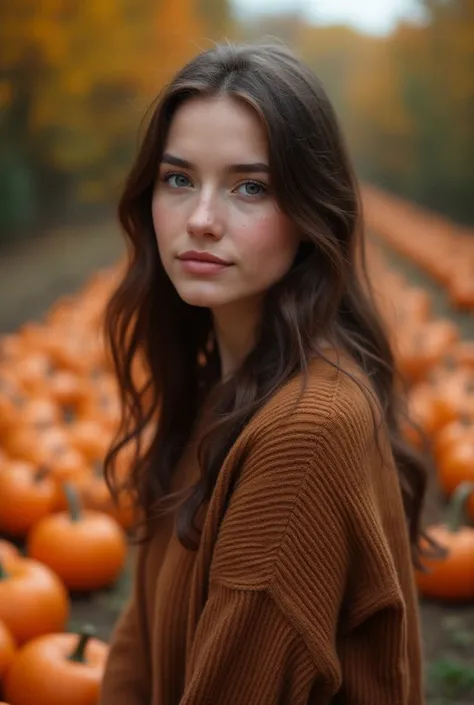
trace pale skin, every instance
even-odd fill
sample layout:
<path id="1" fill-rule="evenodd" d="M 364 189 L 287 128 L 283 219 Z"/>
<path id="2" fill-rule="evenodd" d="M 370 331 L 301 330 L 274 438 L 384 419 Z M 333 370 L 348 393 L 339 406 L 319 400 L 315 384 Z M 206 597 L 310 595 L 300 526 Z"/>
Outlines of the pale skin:
<path id="1" fill-rule="evenodd" d="M 279 208 L 273 194 L 270 179 L 268 145 L 266 131 L 256 112 L 242 101 L 226 96 L 212 98 L 194 98 L 184 103 L 177 111 L 170 126 L 153 198 L 152 212 L 159 253 L 164 268 L 182 299 L 191 305 L 209 308 L 212 312 L 223 377 L 227 378 L 238 368 L 254 344 L 256 331 L 260 322 L 263 298 L 268 289 L 285 275 L 291 266 L 299 246 L 300 238 L 293 223 Z M 190 251 L 208 253 L 224 260 L 226 264 L 212 272 L 190 271 L 195 265 L 183 262 L 182 254 Z"/>

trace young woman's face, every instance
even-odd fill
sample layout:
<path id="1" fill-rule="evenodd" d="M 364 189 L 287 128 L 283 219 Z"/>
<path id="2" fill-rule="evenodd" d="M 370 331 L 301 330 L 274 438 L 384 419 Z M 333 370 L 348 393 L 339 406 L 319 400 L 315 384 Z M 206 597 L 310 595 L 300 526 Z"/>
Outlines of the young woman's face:
<path id="1" fill-rule="evenodd" d="M 284 276 L 291 266 L 298 248 L 299 238 L 291 221 L 279 209 L 272 193 L 268 169 L 269 157 L 265 130 L 255 112 L 243 102 L 227 97 L 190 99 L 177 110 L 170 128 L 152 202 L 152 212 L 159 252 L 164 267 L 181 298 L 189 304 L 216 310 L 228 304 L 259 300 L 270 287 Z"/>

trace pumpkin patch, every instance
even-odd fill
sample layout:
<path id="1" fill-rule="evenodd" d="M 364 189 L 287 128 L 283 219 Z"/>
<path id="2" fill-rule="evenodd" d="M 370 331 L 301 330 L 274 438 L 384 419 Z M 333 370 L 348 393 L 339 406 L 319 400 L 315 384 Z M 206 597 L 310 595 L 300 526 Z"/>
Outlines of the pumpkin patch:
<path id="1" fill-rule="evenodd" d="M 117 503 L 111 495 L 103 474 L 103 461 L 120 419 L 120 399 L 101 331 L 104 302 L 117 282 L 119 267 L 95 274 L 78 293 L 58 299 L 41 322 L 26 323 L 13 333 L 0 337 L 0 686 L 0 694 L 12 705 L 96 705 L 108 647 L 86 627 L 79 633 L 67 632 L 71 606 L 79 593 L 93 593 L 112 587 L 120 577 L 127 558 L 127 533 L 136 518 L 133 498 L 124 490 Z M 437 484 L 447 507 L 446 519 L 428 527 L 428 535 L 445 550 L 425 561 L 426 572 L 414 571 L 421 597 L 449 603 L 474 600 L 474 492 L 470 489 L 474 479 L 474 341 L 464 340 L 452 319 L 436 317 L 430 295 L 423 287 L 410 285 L 399 273 L 389 267 L 377 246 L 368 248 L 368 263 L 377 301 L 394 348 L 397 365 L 408 388 L 408 414 L 417 427 L 402 419 L 405 438 L 419 449 L 426 440 L 433 457 Z M 449 274 L 450 259 L 438 259 L 437 277 L 460 307 L 474 306 L 472 287 L 464 276 L 456 288 Z M 133 458 L 131 446 L 126 446 L 118 459 L 118 471 L 125 481 Z M 410 246 L 404 245 L 413 258 L 416 247 L 412 229 Z M 146 379 L 144 368 L 136 369 L 137 378 Z M 425 264 L 435 270 L 433 257 Z"/>

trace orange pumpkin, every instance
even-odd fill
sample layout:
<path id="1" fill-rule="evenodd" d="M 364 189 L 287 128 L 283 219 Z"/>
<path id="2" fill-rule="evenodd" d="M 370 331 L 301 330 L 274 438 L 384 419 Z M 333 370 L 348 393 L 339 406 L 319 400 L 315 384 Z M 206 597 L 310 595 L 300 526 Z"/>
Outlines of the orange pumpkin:
<path id="1" fill-rule="evenodd" d="M 16 643 L 10 631 L 2 620 L 0 620 L 0 685 L 12 661 L 16 651 Z"/>
<path id="2" fill-rule="evenodd" d="M 64 631 L 69 615 L 69 599 L 66 589 L 61 581 L 47 566 L 29 558 L 16 559 L 4 559 L 0 564 L 0 617 L 5 623 L 18 643 L 22 644 L 35 637 L 51 632 Z"/>
<path id="3" fill-rule="evenodd" d="M 19 333 L 12 333 L 8 334 L 0 335 L 0 356 L 3 361 L 14 360 L 16 359 L 25 353 L 25 345 L 23 340 Z"/>
<path id="4" fill-rule="evenodd" d="M 80 452 L 91 462 L 102 460 L 105 456 L 110 440 L 110 434 L 101 425 L 98 421 L 93 419 L 80 419 L 72 423 L 69 429 L 69 434 L 71 445 Z"/>
<path id="5" fill-rule="evenodd" d="M 22 426 L 17 426 L 11 430 L 5 438 L 4 442 L 6 450 L 13 458 L 24 459 L 41 466 L 46 465 L 59 453 L 64 452 L 69 449 L 69 441 L 66 429 L 59 426 L 55 426 L 40 430 L 32 427 Z"/>
<path id="6" fill-rule="evenodd" d="M 88 399 L 91 394 L 90 385 L 85 377 L 73 373 L 66 370 L 59 370 L 52 375 L 49 381 L 48 388 L 49 393 L 56 403 L 66 409 L 70 409 L 74 413 L 83 401 Z"/>
<path id="7" fill-rule="evenodd" d="M 438 427 L 438 420 L 434 412 L 432 387 L 427 383 L 420 383 L 412 387 L 408 395 L 408 413 L 411 420 L 431 439 Z M 419 446 L 420 438 L 416 430 L 406 424 L 403 428 L 406 439 L 417 447 Z"/>
<path id="8" fill-rule="evenodd" d="M 25 461 L 11 461 L 0 473 L 0 530 L 12 536 L 24 536 L 38 520 L 52 512 L 55 506 L 56 496 L 56 484 L 46 471 L 36 469 L 34 465 Z"/>
<path id="9" fill-rule="evenodd" d="M 12 418 L 16 418 L 17 410 L 23 402 L 25 396 L 23 390 L 21 390 L 15 377 L 11 373 L 1 370 L 0 373 L 0 433 L 11 426 L 11 422 Z"/>
<path id="10" fill-rule="evenodd" d="M 101 466 L 95 468 L 93 472 L 88 475 L 84 475 L 75 485 L 77 488 L 84 507 L 106 513 L 114 519 L 125 529 L 129 529 L 133 525 L 135 517 L 134 510 L 134 504 L 129 494 L 124 491 L 121 492 L 117 502 L 113 498 L 105 480 Z"/>
<path id="11" fill-rule="evenodd" d="M 57 425 L 62 422 L 62 414 L 59 406 L 50 399 L 46 397 L 26 397 L 23 403 L 19 405 L 16 411 L 16 415 L 12 418 L 12 422 L 19 425 L 31 427 L 40 430 Z"/>
<path id="12" fill-rule="evenodd" d="M 398 325 L 409 324 L 415 322 L 427 322 L 431 317 L 432 304 L 430 296 L 426 289 L 419 287 L 413 287 L 408 290 L 406 295 L 400 297 L 400 301 L 397 301 Z"/>
<path id="13" fill-rule="evenodd" d="M 20 385 L 26 393 L 43 393 L 47 388 L 52 369 L 51 362 L 47 355 L 32 350 L 32 351 L 18 358 L 14 368 L 14 373 Z"/>
<path id="14" fill-rule="evenodd" d="M 26 644 L 18 653 L 14 659 L 5 681 L 5 696 L 15 705 L 97 705 L 108 652 L 107 644 L 92 636 L 92 630 L 85 628 L 80 635 L 69 633 L 62 634 L 58 633 L 45 635 Z"/>
<path id="15" fill-rule="evenodd" d="M 449 455 L 452 449 L 459 443 L 471 440 L 474 441 L 474 420 L 464 417 L 462 417 L 449 423 L 438 431 L 435 438 L 434 447 L 434 452 L 437 463 L 441 462 L 445 455 Z"/>
<path id="16" fill-rule="evenodd" d="M 441 371 L 433 386 L 433 412 L 438 419 L 438 428 L 442 427 L 448 423 L 461 417 L 474 418 L 474 376 L 471 370 L 467 370 L 460 368 L 452 372 L 443 372 Z"/>
<path id="17" fill-rule="evenodd" d="M 459 332 L 456 326 L 450 320 L 438 319 L 422 323 L 418 322 L 412 328 L 408 328 L 399 336 L 400 340 L 397 349 L 397 354 L 400 370 L 407 380 L 414 382 L 425 379 L 430 368 L 441 361 L 449 349 L 459 338 Z"/>
<path id="18" fill-rule="evenodd" d="M 449 356 L 455 364 L 468 367 L 474 370 L 474 340 L 467 341 L 459 341 L 451 350 Z"/>
<path id="19" fill-rule="evenodd" d="M 463 309 L 472 310 L 474 307 L 474 273 L 472 265 L 469 270 L 459 272 L 458 267 L 455 275 L 450 280 L 448 284 L 448 290 L 449 296 L 454 305 L 458 309 Z"/>
<path id="20" fill-rule="evenodd" d="M 74 483 L 83 481 L 91 476 L 91 470 L 81 453 L 72 447 L 53 456 L 48 465 L 52 477 L 56 484 L 55 510 L 65 510 L 67 506 L 66 498 L 63 487 L 65 481 Z"/>
<path id="21" fill-rule="evenodd" d="M 86 347 L 87 338 L 83 341 L 74 336 L 68 335 L 65 331 L 59 330 L 55 330 L 49 327 L 47 336 L 43 342 L 43 346 L 47 351 L 55 366 L 59 370 L 63 370 L 73 374 L 82 375 L 87 373 L 91 362 L 88 355 L 88 346 Z"/>
<path id="22" fill-rule="evenodd" d="M 123 530 L 115 520 L 102 512 L 91 510 L 83 510 L 80 504 L 77 491 L 67 482 L 64 486 L 70 510 L 45 517 L 34 526 L 29 535 L 27 543 L 29 555 L 48 566 L 59 575 L 70 590 L 93 590 L 103 588 L 112 584 L 117 580 L 124 566 L 127 552 L 127 541 Z"/>
<path id="23" fill-rule="evenodd" d="M 469 436 L 461 439 L 450 447 L 440 458 L 437 465 L 437 474 L 440 485 L 444 493 L 449 496 L 462 482 L 474 482 L 474 438 Z"/>
<path id="24" fill-rule="evenodd" d="M 474 600 L 474 528 L 461 525 L 465 504 L 474 491 L 474 484 L 464 483 L 456 489 L 450 503 L 448 517 L 446 523 L 430 526 L 427 532 L 428 536 L 446 551 L 446 555 L 442 557 L 424 559 L 424 563 L 427 573 L 416 569 L 416 579 L 419 590 L 424 596 L 445 601 L 454 602 Z"/>

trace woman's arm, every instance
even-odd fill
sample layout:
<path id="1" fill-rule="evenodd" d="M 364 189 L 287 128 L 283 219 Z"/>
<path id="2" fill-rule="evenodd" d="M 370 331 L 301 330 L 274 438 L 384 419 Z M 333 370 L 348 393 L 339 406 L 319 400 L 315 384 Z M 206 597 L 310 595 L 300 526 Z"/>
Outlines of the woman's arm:
<path id="1" fill-rule="evenodd" d="M 209 596 L 196 633 L 188 665 L 185 691 L 179 705 L 202 705 L 206 703 L 233 705 L 307 705 L 312 685 L 317 675 L 317 668 L 302 637 L 266 592 L 237 590 L 214 584 L 211 588 Z M 316 701 L 326 703 L 326 699 Z"/>
<path id="2" fill-rule="evenodd" d="M 149 661 L 145 620 L 142 611 L 144 607 L 144 597 L 142 588 L 144 564 L 147 544 L 139 546 L 137 557 L 132 594 L 126 607 L 119 618 L 111 639 L 109 655 L 102 684 L 99 705 L 148 705 L 151 696 L 150 692 Z"/>
<path id="3" fill-rule="evenodd" d="M 397 599 L 380 607 L 366 623 L 353 633 L 353 642 L 346 643 L 350 653 L 347 658 L 343 646 L 339 654 L 336 644 L 337 625 L 333 623 L 327 631 L 324 622 L 324 609 L 321 613 L 320 633 L 311 637 L 311 643 L 306 643 L 302 629 L 291 615 L 283 613 L 268 592 L 237 590 L 213 584 L 197 630 L 188 667 L 186 686 L 180 705 L 202 705 L 206 703 L 238 705 L 329 705 L 340 690 L 344 695 L 341 702 L 368 705 L 403 705 L 420 700 L 408 701 L 406 658 L 404 651 L 406 625 L 403 607 Z"/>

